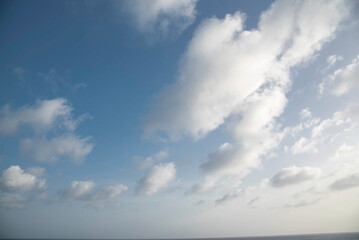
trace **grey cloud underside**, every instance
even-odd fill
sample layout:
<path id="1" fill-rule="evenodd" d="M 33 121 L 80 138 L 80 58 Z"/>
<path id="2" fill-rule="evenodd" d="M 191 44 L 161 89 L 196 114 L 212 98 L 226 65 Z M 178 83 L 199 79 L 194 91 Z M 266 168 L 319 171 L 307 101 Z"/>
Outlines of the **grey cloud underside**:
<path id="1" fill-rule="evenodd" d="M 333 182 L 329 187 L 332 190 L 341 191 L 339 190 L 344 190 L 356 187 L 359 187 L 359 173 L 354 173 L 354 174 L 344 177 Z"/>
<path id="2" fill-rule="evenodd" d="M 307 167 L 301 167 L 291 166 L 293 167 L 284 168 L 272 177 L 270 181 L 270 185 L 274 187 L 279 188 L 288 186 L 301 183 L 306 181 L 311 180 L 318 178 L 321 174 L 321 170 L 319 168 Z"/>
<path id="3" fill-rule="evenodd" d="M 241 190 L 240 190 L 236 191 L 237 192 L 227 194 L 220 198 L 215 201 L 216 204 L 223 204 L 227 202 L 235 200 L 243 196 L 244 192 Z"/>

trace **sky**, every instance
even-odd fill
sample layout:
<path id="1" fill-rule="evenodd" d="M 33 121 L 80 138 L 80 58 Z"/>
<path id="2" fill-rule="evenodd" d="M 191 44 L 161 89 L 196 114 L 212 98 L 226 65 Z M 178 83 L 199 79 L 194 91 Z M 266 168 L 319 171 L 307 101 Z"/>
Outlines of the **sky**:
<path id="1" fill-rule="evenodd" d="M 251 1 L 141 0 L 123 1 L 14 1 L 0 2 L 0 238 L 187 238 L 226 237 L 359 231 L 359 52 L 359 2 L 350 0 L 308 1 Z"/>

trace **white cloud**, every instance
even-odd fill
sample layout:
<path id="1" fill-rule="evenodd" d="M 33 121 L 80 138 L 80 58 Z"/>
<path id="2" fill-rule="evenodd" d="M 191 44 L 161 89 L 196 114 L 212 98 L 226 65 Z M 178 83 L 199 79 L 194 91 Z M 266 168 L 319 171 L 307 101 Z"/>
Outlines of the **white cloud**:
<path id="1" fill-rule="evenodd" d="M 278 91 L 286 92 L 286 85 L 288 81 L 288 70 L 292 67 L 313 56 L 316 51 L 320 50 L 323 43 L 333 38 L 339 24 L 347 15 L 350 8 L 349 3 L 333 1 L 329 2 L 312 1 L 291 2 L 279 1 L 274 3 L 270 9 L 262 14 L 258 29 L 249 31 L 243 30 L 244 15 L 238 12 L 232 15 L 228 14 L 224 19 L 212 18 L 204 21 L 196 31 L 183 57 L 178 81 L 157 96 L 152 111 L 148 116 L 146 123 L 146 132 L 164 131 L 171 135 L 188 134 L 196 138 L 202 137 L 220 126 L 230 115 L 235 114 L 247 98 L 262 88 L 272 87 L 277 84 Z M 277 113 L 283 110 L 278 108 Z M 313 20 L 317 24 L 312 24 Z"/>
<path id="2" fill-rule="evenodd" d="M 84 200 L 88 199 L 87 195 L 88 195 L 90 191 L 94 188 L 96 184 L 94 182 L 90 181 L 73 181 L 70 185 L 70 186 L 60 191 L 60 195 L 65 198 L 80 200 Z"/>
<path id="3" fill-rule="evenodd" d="M 301 137 L 298 141 L 297 140 L 291 148 L 291 152 L 294 154 L 305 153 L 314 153 L 318 152 L 317 146 L 316 145 L 318 144 L 317 141 L 308 141 L 308 139 L 304 137 Z"/>
<path id="4" fill-rule="evenodd" d="M 60 98 L 56 98 L 58 99 L 37 101 L 36 105 L 30 106 L 24 106 L 16 110 L 11 110 L 8 105 L 2 108 L 0 114 L 0 134 L 15 134 L 23 125 L 31 128 L 34 132 L 35 137 L 23 139 L 20 144 L 19 150 L 28 157 L 40 162 L 55 162 L 62 157 L 67 157 L 75 162 L 82 162 L 92 150 L 93 144 L 89 142 L 91 137 L 83 137 L 78 136 L 73 133 L 79 123 L 85 119 L 88 115 L 83 115 L 76 119 L 72 116 L 73 109 L 66 99 Z M 54 133 L 59 135 L 48 139 L 47 135 L 52 135 Z"/>
<path id="5" fill-rule="evenodd" d="M 25 139 L 21 141 L 20 148 L 21 153 L 25 156 L 35 160 L 39 162 L 57 162 L 60 158 L 64 157 L 68 157 L 72 161 L 78 163 L 82 162 L 86 157 L 92 150 L 93 144 L 88 141 L 92 138 L 88 137 L 82 138 L 73 134 L 65 134 L 58 137 L 55 137 L 49 140 L 44 138 L 38 139 Z"/>
<path id="6" fill-rule="evenodd" d="M 320 93 L 324 93 L 323 92 L 325 88 L 329 88 L 329 91 L 333 94 L 337 96 L 340 96 L 345 94 L 352 90 L 357 89 L 359 88 L 359 55 L 355 58 L 354 58 L 350 64 L 342 68 L 338 69 L 332 74 L 330 76 L 329 75 L 327 80 L 323 81 L 320 85 Z"/>
<path id="7" fill-rule="evenodd" d="M 47 193 L 47 187 L 45 178 L 42 178 L 45 173 L 45 169 L 41 168 L 30 168 L 24 171 L 18 165 L 14 165 L 3 171 L 0 176 L 0 206 L 5 208 L 14 209 L 23 208 L 27 202 L 33 199 L 40 199 L 45 197 Z"/>
<path id="8" fill-rule="evenodd" d="M 69 104 L 66 99 L 60 98 L 50 100 L 45 100 L 39 101 L 33 106 L 24 106 L 17 110 L 11 110 L 10 106 L 6 105 L 1 109 L 0 116 L 0 134 L 13 134 L 18 131 L 21 126 L 29 126 L 36 131 L 41 131 L 41 132 L 50 130 L 55 127 L 62 127 L 69 130 L 74 130 L 77 126 L 79 122 L 83 119 L 83 116 L 78 119 L 74 119 L 72 116 L 72 112 L 73 108 Z"/>
<path id="9" fill-rule="evenodd" d="M 345 143 L 343 143 L 336 151 L 334 155 L 331 159 L 334 160 L 338 160 L 342 161 L 345 160 L 358 161 L 359 163 L 359 144 L 355 145 L 349 145 Z"/>
<path id="10" fill-rule="evenodd" d="M 175 177 L 176 170 L 175 169 L 175 165 L 172 163 L 169 163 L 165 164 L 159 164 L 154 166 L 143 178 L 138 181 L 138 184 L 136 188 L 136 193 L 139 194 L 144 194 L 148 196 L 151 196 L 157 192 L 162 188 L 166 187 Z"/>
<path id="11" fill-rule="evenodd" d="M 71 199 L 84 201 L 88 201 L 105 200 L 119 196 L 123 192 L 128 190 L 127 186 L 120 184 L 114 185 L 110 185 L 102 187 L 95 189 L 96 185 L 93 181 L 73 181 L 68 187 L 60 191 L 60 197 L 67 199 Z M 98 206 L 100 205 L 95 205 Z"/>
<path id="12" fill-rule="evenodd" d="M 329 187 L 333 190 L 344 190 L 356 187 L 359 187 L 359 173 L 355 173 L 350 175 L 339 179 L 333 182 Z"/>
<path id="13" fill-rule="evenodd" d="M 279 130 L 276 120 L 283 112 L 287 102 L 286 94 L 290 86 L 290 69 L 312 58 L 324 43 L 333 39 L 340 23 L 348 17 L 351 3 L 336 1 L 302 1 L 293 3 L 289 1 L 276 1 L 269 10 L 262 13 L 257 29 L 249 30 L 244 30 L 245 16 L 239 12 L 232 14 L 227 14 L 223 20 L 213 17 L 202 22 L 195 32 L 181 61 L 179 75 L 176 82 L 158 94 L 154 100 L 152 108 L 145 121 L 145 135 L 163 131 L 173 140 L 183 135 L 189 135 L 196 139 L 202 138 L 230 119 L 229 130 L 233 135 L 235 142 L 229 147 L 209 154 L 207 161 L 200 166 L 206 175 L 216 174 L 219 179 L 221 174 L 239 174 L 251 168 L 259 166 L 262 156 L 268 155 L 271 150 L 277 147 L 283 135 Z M 203 189 L 202 184 L 195 184 L 189 191 L 196 189 Z"/>
<path id="14" fill-rule="evenodd" d="M 338 55 L 332 55 L 327 58 L 327 63 L 329 64 L 329 68 L 330 67 L 336 63 L 336 62 L 344 60 L 343 59 L 343 57 Z"/>
<path id="15" fill-rule="evenodd" d="M 327 119 L 321 120 L 315 118 L 309 122 L 311 124 L 304 123 L 305 128 L 312 127 L 311 131 L 311 135 L 307 138 L 302 136 L 295 142 L 291 148 L 292 154 L 309 153 L 317 153 L 322 144 L 326 141 L 331 137 L 337 136 L 337 134 L 331 134 L 330 131 L 340 126 L 345 127 L 346 125 L 350 127 L 355 123 L 351 118 L 356 118 L 356 105 L 349 104 L 343 111 L 339 111 L 334 113 L 332 117 Z"/>
<path id="16" fill-rule="evenodd" d="M 319 168 L 309 167 L 302 167 L 290 166 L 292 167 L 284 168 L 272 177 L 270 181 L 271 186 L 276 187 L 278 188 L 300 183 L 317 178 L 321 175 L 321 171 Z"/>
<path id="17" fill-rule="evenodd" d="M 169 154 L 169 153 L 166 149 L 155 154 L 145 158 L 137 156 L 136 155 L 133 159 L 137 165 L 137 167 L 141 170 L 147 169 L 155 164 L 168 158 Z"/>
<path id="18" fill-rule="evenodd" d="M 181 32 L 194 22 L 196 13 L 195 7 L 196 7 L 197 0 L 159 0 L 149 1 L 134 0 L 126 2 L 126 6 L 131 13 L 134 20 L 139 30 L 143 32 L 148 32 L 152 33 L 157 30 L 166 35 L 172 31 L 173 33 Z"/>
<path id="19" fill-rule="evenodd" d="M 16 192 L 29 191 L 33 190 L 40 191 L 46 189 L 46 184 L 45 179 L 39 178 L 43 175 L 37 175 L 41 172 L 42 174 L 45 170 L 41 168 L 36 168 L 36 170 L 33 167 L 26 171 L 22 170 L 19 166 L 15 165 L 16 166 L 11 166 L 2 173 L 0 177 L 0 190 L 4 192 Z M 34 174 L 35 171 L 37 172 Z"/>

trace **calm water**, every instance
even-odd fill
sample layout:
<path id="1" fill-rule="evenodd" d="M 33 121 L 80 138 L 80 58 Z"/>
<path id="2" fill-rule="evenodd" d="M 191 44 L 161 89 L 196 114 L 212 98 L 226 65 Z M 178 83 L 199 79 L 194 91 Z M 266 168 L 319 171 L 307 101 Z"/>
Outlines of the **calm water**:
<path id="1" fill-rule="evenodd" d="M 216 238 L 200 239 L 203 240 L 359 240 L 359 233 L 341 233 L 337 234 L 320 234 L 300 235 L 280 236 L 260 237 L 249 237 L 229 238 Z M 195 239 L 191 239 L 192 240 L 197 240 Z M 186 240 L 190 240 L 190 239 L 186 239 Z"/>
<path id="2" fill-rule="evenodd" d="M 299 235 L 295 235 L 279 236 L 257 237 L 248 237 L 228 238 L 200 238 L 188 239 L 190 238 L 184 239 L 160 239 L 163 240 L 359 240 L 359 232 L 357 233 L 349 233 L 327 234 L 321 234 Z M 27 240 L 25 239 L 16 239 L 19 240 Z M 30 239 L 33 240 L 41 240 L 39 239 Z M 43 240 L 47 240 L 45 239 L 40 239 Z M 132 240 L 136 240 L 137 239 L 132 239 Z M 157 240 L 155 239 L 150 239 L 153 240 Z M 100 240 L 102 239 L 98 239 L 96 240 Z M 59 240 L 61 239 L 56 239 Z M 85 240 L 87 239 L 82 239 Z M 90 239 L 93 240 L 95 239 Z M 126 239 L 121 239 L 124 240 Z"/>

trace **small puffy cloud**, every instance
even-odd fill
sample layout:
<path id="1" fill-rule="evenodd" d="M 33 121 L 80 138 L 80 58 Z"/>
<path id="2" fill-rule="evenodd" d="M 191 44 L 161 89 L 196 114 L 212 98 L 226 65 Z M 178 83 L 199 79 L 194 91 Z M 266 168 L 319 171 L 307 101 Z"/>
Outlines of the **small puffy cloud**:
<path id="1" fill-rule="evenodd" d="M 196 7 L 197 0 L 158 0 L 150 1 L 132 0 L 126 2 L 126 6 L 131 14 L 138 28 L 141 32 L 148 33 L 153 33 L 158 30 L 165 35 L 172 32 L 176 33 L 180 33 L 190 25 L 194 22 L 196 13 L 195 7 Z"/>
<path id="2" fill-rule="evenodd" d="M 12 110 L 8 105 L 4 106 L 0 111 L 0 134 L 13 134 L 18 131 L 21 126 L 28 126 L 32 128 L 36 131 L 46 131 L 50 130 L 55 127 L 63 127 L 69 130 L 74 130 L 82 119 L 82 116 L 78 119 L 74 119 L 72 116 L 72 112 L 73 108 L 69 104 L 66 99 L 60 98 L 50 100 L 45 100 L 39 101 L 33 106 L 24 106 L 16 110 Z"/>
<path id="3" fill-rule="evenodd" d="M 324 81 L 320 84 L 320 92 L 323 92 L 324 88 L 329 88 L 329 91 L 333 94 L 337 96 L 340 96 L 345 94 L 352 90 L 357 89 L 359 88 L 359 55 L 355 58 L 354 58 L 350 64 L 344 67 L 337 70 L 331 75 L 329 76 L 328 80 Z"/>
<path id="4" fill-rule="evenodd" d="M 290 166 L 292 167 L 284 168 L 272 177 L 270 181 L 270 185 L 273 187 L 279 188 L 301 183 L 310 180 L 318 178 L 321 174 L 321 170 L 319 168 L 309 167 L 302 167 Z"/>
<path id="5" fill-rule="evenodd" d="M 116 184 L 118 185 L 111 185 L 100 188 L 95 191 L 90 198 L 91 200 L 95 200 L 113 198 L 118 196 L 123 192 L 128 190 L 127 186 L 120 184 Z"/>
<path id="6" fill-rule="evenodd" d="M 157 192 L 162 188 L 166 187 L 170 182 L 172 180 L 175 178 L 175 172 L 176 174 L 175 165 L 172 163 L 168 163 L 166 164 L 159 164 L 154 166 L 143 178 L 138 181 L 138 184 L 136 188 L 136 194 L 144 194 L 148 196 L 151 196 Z"/>
<path id="7" fill-rule="evenodd" d="M 11 166 L 2 173 L 0 177 L 0 190 L 4 192 L 18 192 L 36 190 L 42 190 L 46 188 L 46 184 L 44 179 L 38 178 L 41 177 L 45 170 L 41 168 L 31 168 L 26 171 L 22 170 L 19 166 L 15 165 L 16 166 Z"/>
<path id="8" fill-rule="evenodd" d="M 291 152 L 294 154 L 303 153 L 307 153 L 309 152 L 314 153 L 318 151 L 316 146 L 317 142 L 315 141 L 308 141 L 308 139 L 304 137 L 301 137 L 298 141 L 297 140 L 291 148 Z"/>
<path id="9" fill-rule="evenodd" d="M 25 139 L 21 141 L 20 146 L 20 150 L 22 154 L 26 156 L 39 162 L 56 162 L 62 157 L 67 157 L 74 162 L 79 163 L 83 161 L 86 157 L 92 150 L 93 144 L 89 142 L 90 137 L 82 138 L 73 134 L 65 134 L 58 137 L 55 137 L 49 140 L 44 138 L 38 139 Z"/>
<path id="10" fill-rule="evenodd" d="M 355 173 L 350 175 L 339 179 L 330 184 L 329 188 L 337 191 L 344 190 L 356 187 L 359 187 L 359 173 Z"/>
<path id="11" fill-rule="evenodd" d="M 46 195 L 47 187 L 45 178 L 40 178 L 45 174 L 45 169 L 41 168 L 30 168 L 26 170 L 21 169 L 18 165 L 10 166 L 10 167 L 2 172 L 0 176 L 0 206 L 5 208 L 14 209 L 23 208 L 27 202 L 33 199 L 37 199 L 44 198 Z"/>
<path id="12" fill-rule="evenodd" d="M 56 98 L 58 99 L 37 101 L 36 105 L 30 106 L 24 106 L 14 111 L 7 105 L 0 110 L 0 134 L 14 134 L 23 126 L 28 127 L 34 131 L 35 138 L 28 138 L 21 140 L 19 148 L 20 152 L 30 158 L 40 162 L 55 162 L 62 157 L 67 157 L 75 162 L 80 162 L 84 160 L 88 154 L 92 151 L 93 145 L 90 141 L 91 137 L 83 137 L 78 136 L 73 133 L 79 123 L 85 119 L 88 115 L 83 115 L 76 119 L 72 116 L 73 109 L 66 99 L 60 98 Z M 53 135 L 53 133 L 60 134 L 57 136 L 53 136 L 49 140 L 47 135 Z"/>
<path id="13" fill-rule="evenodd" d="M 355 145 L 349 145 L 345 143 L 343 143 L 336 151 L 334 155 L 331 159 L 334 160 L 342 160 L 340 161 L 347 160 L 355 160 L 359 161 L 359 144 Z"/>
<path id="14" fill-rule="evenodd" d="M 164 160 L 168 158 L 169 154 L 170 153 L 166 150 L 162 151 L 161 151 L 155 154 L 145 158 L 137 156 L 136 155 L 133 159 L 135 162 L 138 168 L 138 169 L 143 170 L 148 168 L 159 162 Z"/>
<path id="15" fill-rule="evenodd" d="M 223 204 L 230 201 L 237 199 L 243 196 L 244 192 L 241 190 L 237 190 L 236 192 L 230 193 L 227 194 L 220 198 L 215 201 L 216 204 Z"/>
<path id="16" fill-rule="evenodd" d="M 334 113 L 332 117 L 327 119 L 321 120 L 314 118 L 304 123 L 303 127 L 307 128 L 312 127 L 310 137 L 301 137 L 295 142 L 291 148 L 291 154 L 310 153 L 316 153 L 322 144 L 326 141 L 331 137 L 337 136 L 329 133 L 340 126 L 346 126 L 350 127 L 353 126 L 356 117 L 358 111 L 356 105 L 349 104 L 344 111 L 339 111 Z M 287 131 L 293 131 L 293 128 Z"/>
<path id="17" fill-rule="evenodd" d="M 119 196 L 122 192 L 127 191 L 127 186 L 121 184 L 104 186 L 96 189 L 96 184 L 92 181 L 73 181 L 66 189 L 60 190 L 59 194 L 61 198 L 66 199 L 71 199 L 75 200 L 88 201 L 105 200 Z"/>
<path id="18" fill-rule="evenodd" d="M 332 55 L 327 58 L 327 63 L 329 64 L 329 68 L 330 67 L 336 63 L 337 62 L 343 60 L 343 57 L 339 55 Z"/>
<path id="19" fill-rule="evenodd" d="M 74 199 L 79 200 L 84 200 L 88 198 L 87 196 L 90 191 L 95 187 L 95 183 L 91 181 L 73 181 L 68 187 L 63 190 L 60 191 L 60 195 L 64 198 Z"/>

